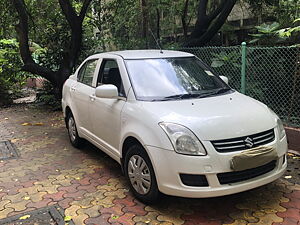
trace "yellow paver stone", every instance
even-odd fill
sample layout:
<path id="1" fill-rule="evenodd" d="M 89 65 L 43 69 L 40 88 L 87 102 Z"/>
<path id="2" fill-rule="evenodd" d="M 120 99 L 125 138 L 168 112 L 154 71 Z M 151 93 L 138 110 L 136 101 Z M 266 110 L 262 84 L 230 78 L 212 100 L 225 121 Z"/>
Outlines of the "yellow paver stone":
<path id="1" fill-rule="evenodd" d="M 5 208 L 4 210 L 0 210 L 0 219 L 2 219 L 6 218 L 8 214 L 14 211 L 14 209 L 12 208 Z"/>

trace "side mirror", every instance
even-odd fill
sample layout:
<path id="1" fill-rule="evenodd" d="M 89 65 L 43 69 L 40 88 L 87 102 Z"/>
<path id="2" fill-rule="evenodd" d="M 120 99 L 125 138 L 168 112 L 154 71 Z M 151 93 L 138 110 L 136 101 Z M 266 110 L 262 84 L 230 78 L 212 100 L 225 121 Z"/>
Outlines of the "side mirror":
<path id="1" fill-rule="evenodd" d="M 111 84 L 103 84 L 105 85 L 98 86 L 95 91 L 95 96 L 101 98 L 114 98 L 118 97 L 118 90 L 116 86 Z"/>
<path id="2" fill-rule="evenodd" d="M 227 85 L 229 81 L 228 77 L 224 76 L 219 76 Z"/>

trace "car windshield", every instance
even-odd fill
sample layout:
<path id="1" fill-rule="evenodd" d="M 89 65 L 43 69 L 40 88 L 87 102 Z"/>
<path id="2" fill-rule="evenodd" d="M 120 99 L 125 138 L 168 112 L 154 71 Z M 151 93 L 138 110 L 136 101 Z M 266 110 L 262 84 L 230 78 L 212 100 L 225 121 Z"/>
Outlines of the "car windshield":
<path id="1" fill-rule="evenodd" d="M 203 64 L 200 60 L 195 57 L 184 57 L 180 58 L 167 58 L 145 59 L 134 59 L 126 60 L 126 64 L 135 94 L 138 100 L 158 101 L 175 99 L 207 97 L 208 96 L 227 92 L 231 90 L 219 77 L 214 75 L 212 71 Z"/>

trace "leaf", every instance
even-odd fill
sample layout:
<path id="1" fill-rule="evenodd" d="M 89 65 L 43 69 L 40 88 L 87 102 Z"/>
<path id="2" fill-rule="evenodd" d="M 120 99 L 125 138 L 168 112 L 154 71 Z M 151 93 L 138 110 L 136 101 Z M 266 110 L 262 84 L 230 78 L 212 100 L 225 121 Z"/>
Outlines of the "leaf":
<path id="1" fill-rule="evenodd" d="M 31 217 L 29 216 L 31 215 L 25 215 L 19 218 L 21 220 L 25 220 Z"/>
<path id="2" fill-rule="evenodd" d="M 214 60 L 216 61 L 213 61 L 211 65 L 213 68 L 217 68 L 223 66 L 224 64 L 224 62 L 219 60 Z"/>
<path id="3" fill-rule="evenodd" d="M 29 123 L 23 123 L 22 126 L 31 126 L 33 124 Z"/>
<path id="4" fill-rule="evenodd" d="M 44 125 L 44 123 L 40 122 L 38 123 L 34 123 L 34 126 L 40 126 Z"/>
<path id="5" fill-rule="evenodd" d="M 111 218 L 114 219 L 118 219 L 120 217 L 116 215 L 112 215 Z"/>
<path id="6" fill-rule="evenodd" d="M 12 143 L 16 143 L 19 139 L 15 138 L 17 139 L 12 139 L 11 141 Z"/>
<path id="7" fill-rule="evenodd" d="M 67 222 L 71 221 L 72 217 L 70 216 L 65 216 L 64 219 L 65 222 Z"/>
<path id="8" fill-rule="evenodd" d="M 259 39 L 254 39 L 250 41 L 249 44 L 251 44 L 255 43 L 259 41 Z"/>
<path id="9" fill-rule="evenodd" d="M 294 20 L 293 23 L 297 23 L 296 22 L 300 21 L 300 18 L 298 18 Z"/>
<path id="10" fill-rule="evenodd" d="M 249 34 L 249 36 L 255 37 L 259 37 L 259 38 L 263 36 L 263 34 Z"/>

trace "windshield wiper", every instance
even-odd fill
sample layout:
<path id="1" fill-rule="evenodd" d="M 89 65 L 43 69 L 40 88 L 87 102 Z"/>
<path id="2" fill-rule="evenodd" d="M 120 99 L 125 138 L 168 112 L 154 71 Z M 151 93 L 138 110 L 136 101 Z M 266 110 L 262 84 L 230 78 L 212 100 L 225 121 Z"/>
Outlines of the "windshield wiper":
<path id="1" fill-rule="evenodd" d="M 200 96 L 202 97 L 206 97 L 219 94 L 228 92 L 228 91 L 232 90 L 232 89 L 228 87 L 224 87 L 222 88 L 221 88 L 205 93 L 202 95 Z"/>
<path id="2" fill-rule="evenodd" d="M 231 90 L 231 88 L 226 87 L 222 88 L 216 89 L 213 91 L 201 93 L 191 93 L 181 94 L 173 95 L 157 99 L 153 99 L 152 101 L 163 101 L 183 99 L 196 98 L 202 98 L 210 96 L 219 94 L 224 93 L 230 90 Z"/>
<path id="3" fill-rule="evenodd" d="M 222 87 L 224 88 L 220 88 L 215 90 L 211 92 L 208 92 L 215 95 L 217 94 L 220 94 L 225 93 L 231 90 L 231 88 L 227 87 Z"/>
<path id="4" fill-rule="evenodd" d="M 168 96 L 161 98 L 151 100 L 153 101 L 166 101 L 171 100 L 186 99 L 199 97 L 202 94 L 189 93 L 185 93 L 187 94 L 180 94 Z"/>
<path id="5" fill-rule="evenodd" d="M 185 99 L 198 97 L 202 94 L 196 93 L 198 94 L 194 93 L 188 93 L 184 94 L 181 94 L 168 96 L 163 98 L 163 100 L 178 99 Z"/>

